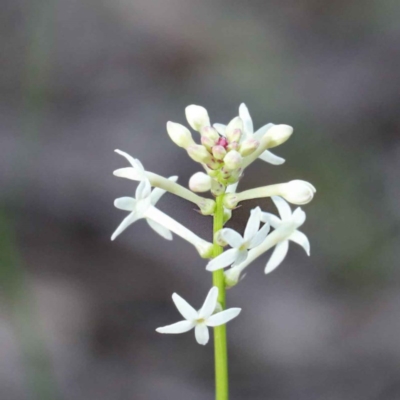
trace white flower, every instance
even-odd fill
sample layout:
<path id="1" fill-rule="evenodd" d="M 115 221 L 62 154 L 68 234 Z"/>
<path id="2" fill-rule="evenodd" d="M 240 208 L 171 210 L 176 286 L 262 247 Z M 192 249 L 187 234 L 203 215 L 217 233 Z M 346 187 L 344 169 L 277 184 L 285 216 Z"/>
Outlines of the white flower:
<path id="1" fill-rule="evenodd" d="M 136 190 L 136 198 L 124 197 L 116 199 L 114 203 L 115 207 L 131 213 L 122 221 L 110 239 L 113 240 L 129 226 L 138 220 L 144 218 L 152 228 L 163 237 L 168 240 L 172 239 L 171 231 L 195 246 L 201 257 L 208 258 L 212 253 L 213 245 L 199 237 L 191 231 L 164 213 L 159 210 L 154 206 L 160 198 L 165 192 L 165 190 L 157 188 L 152 191 L 150 182 L 146 176 L 145 171 L 140 161 L 130 157 L 130 161 L 138 178 L 142 178 Z M 175 181 L 178 177 L 171 177 L 170 180 Z"/>
<path id="2" fill-rule="evenodd" d="M 285 200 L 277 196 L 273 196 L 272 199 L 278 209 L 281 219 L 272 214 L 264 212 L 261 215 L 261 221 L 271 225 L 275 230 L 267 236 L 263 242 L 258 246 L 249 251 L 247 259 L 240 264 L 232 268 L 225 272 L 225 278 L 228 286 L 234 286 L 239 280 L 241 272 L 252 262 L 261 255 L 275 246 L 275 248 L 265 268 L 265 273 L 268 274 L 278 267 L 285 257 L 287 253 L 289 244 L 289 240 L 301 245 L 309 256 L 310 254 L 310 245 L 308 239 L 305 234 L 297 230 L 305 221 L 306 217 L 304 211 L 298 208 L 292 213 L 289 205 Z"/>
<path id="3" fill-rule="evenodd" d="M 203 346 L 209 342 L 209 334 L 208 327 L 215 327 L 225 324 L 234 318 L 238 316 L 241 311 L 241 308 L 232 308 L 213 314 L 217 307 L 218 291 L 218 287 L 213 287 L 209 292 L 203 305 L 199 311 L 197 311 L 181 297 L 175 293 L 171 296 L 178 310 L 184 318 L 184 320 L 168 326 L 157 328 L 156 331 L 160 333 L 173 334 L 185 333 L 194 328 L 196 341 Z"/>
<path id="4" fill-rule="evenodd" d="M 268 130 L 275 125 L 271 123 L 265 125 L 260 128 L 254 133 L 254 129 L 253 122 L 247 107 L 243 102 L 239 108 L 239 115 L 243 122 L 244 128 L 244 134 L 242 137 L 242 141 L 252 138 L 257 140 L 257 141 L 261 139 Z M 284 159 L 275 155 L 266 149 L 258 158 L 271 164 L 276 165 L 284 164 L 285 160 Z M 226 125 L 220 124 L 213 124 L 214 127 L 221 135 L 225 136 Z"/>
<path id="5" fill-rule="evenodd" d="M 186 149 L 189 146 L 195 144 L 195 143 L 189 130 L 184 126 L 180 124 L 169 121 L 168 121 L 166 127 L 167 125 L 167 131 L 172 141 L 178 146 Z"/>
<path id="6" fill-rule="evenodd" d="M 280 197 L 274 196 L 272 199 L 278 209 L 281 219 L 274 215 L 273 214 L 264 212 L 261 218 L 263 222 L 268 223 L 274 228 L 276 246 L 266 266 L 265 271 L 266 274 L 271 272 L 280 265 L 280 264 L 286 256 L 289 246 L 289 239 L 303 247 L 309 257 L 310 253 L 310 244 L 305 234 L 297 230 L 306 220 L 306 213 L 298 207 L 292 214 L 290 207 L 286 201 Z"/>
<path id="7" fill-rule="evenodd" d="M 260 245 L 266 237 L 269 231 L 269 224 L 266 224 L 259 230 L 261 214 L 262 214 L 261 209 L 258 207 L 250 211 L 250 216 L 245 229 L 244 237 L 232 229 L 228 228 L 225 228 L 220 231 L 219 237 L 226 241 L 232 248 L 232 249 L 226 251 L 210 261 L 206 267 L 207 271 L 214 271 L 225 267 L 231 265 L 235 266 L 240 264 L 245 261 L 248 255 L 248 250 Z"/>

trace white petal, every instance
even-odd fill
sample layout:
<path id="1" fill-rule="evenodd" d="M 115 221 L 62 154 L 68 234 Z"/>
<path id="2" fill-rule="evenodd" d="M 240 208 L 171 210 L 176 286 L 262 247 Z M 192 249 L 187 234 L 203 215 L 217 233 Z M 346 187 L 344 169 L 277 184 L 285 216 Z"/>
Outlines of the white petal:
<path id="1" fill-rule="evenodd" d="M 221 236 L 231 247 L 236 248 L 240 247 L 243 243 L 243 239 L 241 235 L 234 230 L 230 228 L 223 228 L 221 232 Z"/>
<path id="2" fill-rule="evenodd" d="M 195 337 L 197 342 L 202 345 L 206 345 L 208 343 L 209 339 L 209 332 L 207 326 L 203 323 L 201 324 L 197 324 L 195 328 Z"/>
<path id="3" fill-rule="evenodd" d="M 255 207 L 257 208 L 251 210 L 250 215 L 250 216 L 246 225 L 245 231 L 244 234 L 244 239 L 246 242 L 252 239 L 256 234 L 259 229 L 260 224 L 261 210 L 259 207 Z"/>
<path id="4" fill-rule="evenodd" d="M 265 270 L 265 274 L 267 274 L 271 272 L 278 267 L 285 257 L 287 253 L 289 245 L 288 239 L 284 241 L 279 243 L 278 243 L 275 248 L 266 266 Z"/>
<path id="5" fill-rule="evenodd" d="M 225 136 L 226 127 L 227 126 L 222 124 L 216 123 L 214 124 L 213 125 L 213 126 L 217 131 L 220 135 Z"/>
<path id="6" fill-rule="evenodd" d="M 271 213 L 263 212 L 261 216 L 261 221 L 269 224 L 275 229 L 281 225 L 282 221 L 275 215 Z"/>
<path id="7" fill-rule="evenodd" d="M 215 287 L 211 288 L 205 300 L 203 305 L 198 314 L 198 318 L 205 319 L 206 319 L 212 315 L 216 308 L 218 295 L 218 288 L 214 286 Z"/>
<path id="8" fill-rule="evenodd" d="M 305 221 L 306 219 L 306 215 L 304 211 L 299 207 L 293 212 L 292 217 L 292 218 L 297 227 L 301 226 Z"/>
<path id="9" fill-rule="evenodd" d="M 175 292 L 172 296 L 173 301 L 178 310 L 185 319 L 188 320 L 192 321 L 198 318 L 198 313 L 189 303 L 176 293 Z"/>
<path id="10" fill-rule="evenodd" d="M 120 234 L 129 226 L 142 217 L 138 216 L 135 212 L 133 212 L 127 216 L 121 223 L 117 228 L 111 237 L 111 240 L 113 240 Z"/>
<path id="11" fill-rule="evenodd" d="M 137 159 L 135 159 L 127 153 L 119 150 L 118 149 L 114 151 L 127 159 L 134 169 L 138 170 L 137 171 L 140 175 L 144 175 L 145 170 L 141 162 Z"/>
<path id="12" fill-rule="evenodd" d="M 268 123 L 257 130 L 254 134 L 254 138 L 258 140 L 260 140 L 269 129 L 275 125 L 272 123 Z"/>
<path id="13" fill-rule="evenodd" d="M 239 315 L 241 311 L 241 308 L 232 308 L 225 310 L 213 315 L 209 318 L 207 319 L 206 324 L 211 327 L 219 326 L 225 324 Z"/>
<path id="14" fill-rule="evenodd" d="M 215 258 L 213 259 L 207 264 L 206 269 L 209 271 L 215 271 L 226 267 L 232 264 L 236 259 L 238 254 L 238 250 L 236 249 L 231 249 L 224 252 Z"/>
<path id="15" fill-rule="evenodd" d="M 284 163 L 285 161 L 285 159 L 275 155 L 271 152 L 267 150 L 265 150 L 258 158 L 264 161 L 273 165 L 280 165 Z"/>
<path id="16" fill-rule="evenodd" d="M 248 135 L 252 135 L 254 131 L 253 122 L 247 107 L 244 103 L 242 103 L 239 108 L 239 115 L 243 121 L 245 134 Z"/>
<path id="17" fill-rule="evenodd" d="M 132 167 L 127 167 L 125 168 L 121 168 L 114 171 L 113 174 L 115 176 L 129 179 L 137 181 L 142 180 L 142 176 L 137 170 Z"/>
<path id="18" fill-rule="evenodd" d="M 151 186 L 150 181 L 146 178 L 140 182 L 136 190 L 135 195 L 135 196 L 137 200 L 141 200 L 146 198 L 150 196 L 151 192 Z"/>
<path id="19" fill-rule="evenodd" d="M 310 245 L 309 241 L 307 237 L 304 233 L 301 232 L 296 230 L 296 231 L 292 233 L 289 237 L 289 239 L 303 247 L 309 257 L 310 253 Z"/>
<path id="20" fill-rule="evenodd" d="M 278 196 L 272 196 L 271 198 L 273 201 L 279 212 L 280 216 L 283 221 L 291 218 L 292 215 L 290 207 L 286 201 L 282 198 Z"/>
<path id="21" fill-rule="evenodd" d="M 159 200 L 166 192 L 165 190 L 158 188 L 154 188 L 151 193 L 151 203 L 154 207 Z M 176 176 L 172 176 L 167 179 L 173 182 L 176 182 L 178 179 L 178 177 Z"/>
<path id="22" fill-rule="evenodd" d="M 115 199 L 114 204 L 115 207 L 122 210 L 132 212 L 135 208 L 136 201 L 134 198 L 130 197 L 123 197 Z"/>
<path id="23" fill-rule="evenodd" d="M 238 250 L 237 256 L 235 261 L 232 265 L 232 267 L 233 267 L 240 264 L 246 260 L 248 255 L 248 251 L 246 250 Z"/>
<path id="24" fill-rule="evenodd" d="M 163 327 L 157 328 L 156 331 L 160 333 L 167 334 L 178 334 L 187 332 L 192 329 L 195 325 L 195 323 L 190 321 L 182 321 Z"/>
<path id="25" fill-rule="evenodd" d="M 173 238 L 173 236 L 170 230 L 169 230 L 160 224 L 152 220 L 148 219 L 147 218 L 147 222 L 151 228 L 161 236 L 167 240 L 172 240 Z"/>
<path id="26" fill-rule="evenodd" d="M 267 223 L 263 225 L 263 226 L 257 233 L 250 241 L 248 247 L 250 249 L 255 247 L 261 244 L 264 240 L 268 234 L 270 229 L 270 225 Z"/>

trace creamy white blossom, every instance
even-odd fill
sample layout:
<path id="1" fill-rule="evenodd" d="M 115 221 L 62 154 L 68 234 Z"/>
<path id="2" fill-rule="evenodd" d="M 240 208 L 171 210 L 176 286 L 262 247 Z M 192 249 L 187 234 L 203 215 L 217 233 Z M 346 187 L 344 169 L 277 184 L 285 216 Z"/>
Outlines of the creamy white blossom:
<path id="1" fill-rule="evenodd" d="M 220 241 L 222 240 L 229 244 L 232 248 L 224 252 L 210 261 L 206 267 L 207 270 L 214 271 L 224 268 L 230 265 L 236 266 L 245 261 L 248 255 L 248 250 L 260 245 L 266 237 L 269 231 L 269 224 L 267 223 L 259 230 L 262 212 L 259 206 L 251 211 L 245 230 L 243 237 L 237 232 L 229 228 L 225 228 L 220 231 L 218 236 Z"/>
<path id="2" fill-rule="evenodd" d="M 209 292 L 200 310 L 195 310 L 192 306 L 176 293 L 172 295 L 173 302 L 184 319 L 185 320 L 163 327 L 157 328 L 156 331 L 160 333 L 169 334 L 177 334 L 187 332 L 194 328 L 196 341 L 203 346 L 209 342 L 209 334 L 208 327 L 215 327 L 225 324 L 234 318 L 238 316 L 241 311 L 241 308 L 231 308 L 215 313 L 218 308 L 217 302 L 218 296 L 218 287 L 213 287 Z"/>
<path id="3" fill-rule="evenodd" d="M 278 210 L 281 219 L 273 214 L 264 212 L 261 215 L 261 220 L 267 224 L 270 224 L 275 230 L 267 236 L 261 244 L 250 251 L 246 260 L 240 264 L 225 272 L 226 280 L 228 287 L 236 284 L 242 271 L 253 261 L 271 248 L 275 248 L 265 268 L 265 273 L 268 274 L 277 268 L 286 256 L 289 246 L 289 241 L 293 241 L 303 247 L 307 254 L 310 255 L 310 245 L 308 239 L 305 234 L 297 229 L 305 222 L 306 216 L 305 212 L 301 208 L 297 208 L 292 214 L 290 207 L 286 201 L 278 196 L 271 197 Z"/>
<path id="4" fill-rule="evenodd" d="M 145 174 L 145 170 L 139 160 L 133 159 L 131 161 L 136 171 L 142 178 L 136 190 L 135 194 L 136 198 L 128 197 L 117 198 L 114 203 L 115 207 L 125 211 L 131 212 L 121 223 L 112 235 L 111 240 L 113 240 L 127 228 L 135 222 L 141 219 L 146 219 L 151 228 L 163 237 L 168 240 L 172 239 L 171 231 L 184 239 L 194 245 L 201 256 L 206 258 L 210 256 L 212 251 L 212 244 L 202 239 L 172 218 L 159 210 L 154 206 L 160 198 L 165 192 L 164 190 L 157 188 L 152 191 L 150 182 Z M 175 181 L 178 177 L 171 177 L 170 180 Z"/>
<path id="5" fill-rule="evenodd" d="M 243 102 L 239 108 L 239 116 L 243 122 L 243 129 L 244 133 L 242 136 L 242 142 L 248 139 L 254 139 L 258 141 L 263 137 L 268 130 L 274 126 L 271 122 L 263 126 L 254 133 L 254 127 L 253 122 L 247 107 Z M 274 165 L 279 165 L 284 163 L 286 161 L 280 157 L 275 155 L 271 152 L 265 149 L 258 157 L 262 160 Z M 225 136 L 227 128 L 227 126 L 222 124 L 215 124 L 213 125 L 221 135 Z"/>

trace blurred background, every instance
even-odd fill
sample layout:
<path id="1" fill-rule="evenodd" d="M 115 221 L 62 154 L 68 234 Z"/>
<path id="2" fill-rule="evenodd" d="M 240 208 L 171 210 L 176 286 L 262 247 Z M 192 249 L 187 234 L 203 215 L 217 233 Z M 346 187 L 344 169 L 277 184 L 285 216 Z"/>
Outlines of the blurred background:
<path id="1" fill-rule="evenodd" d="M 398 400 L 400 396 L 400 284 L 398 262 L 400 255 L 400 182 L 400 47 L 399 2 L 391 0 L 371 1 L 309 1 L 147 0 L 2 0 L 0 19 L 1 72 L 0 79 L 0 398 L 6 400 L 112 400 L 177 399 L 205 400 L 213 398 L 213 346 L 199 347 L 191 334 L 160 336 L 154 328 L 174 322 L 180 318 L 169 296 L 175 291 L 199 307 L 212 283 L 194 249 L 178 237 L 167 243 L 141 220 L 111 244 L 110 235 L 126 214 L 112 207 L 114 198 L 134 194 L 135 183 L 112 176 L 112 171 L 128 164 L 112 150 L 119 148 L 139 158 L 148 170 L 168 176 L 177 174 L 183 185 L 200 168 L 169 140 L 164 124 L 169 120 L 185 124 L 184 108 L 191 103 L 206 106 L 213 122 L 226 123 L 237 114 L 241 101 L 248 105 L 257 128 L 268 122 L 291 124 L 296 130 L 291 139 L 273 153 L 288 159 L 280 168 L 259 161 L 249 168 L 241 189 L 296 179 L 311 181 L 319 190 L 313 202 L 304 208 L 309 218 L 302 229 L 311 241 L 311 258 L 293 244 L 283 265 L 271 275 L 262 274 L 268 254 L 256 261 L 241 284 L 228 292 L 228 305 L 243 307 L 242 316 L 228 326 L 230 354 L 231 398 L 257 400 Z M 159 207 L 206 239 L 211 239 L 211 219 L 195 213 L 192 205 L 167 193 Z M 245 202 L 228 225 L 242 232 L 253 202 Z M 259 203 L 264 210 L 275 210 L 266 198 Z"/>

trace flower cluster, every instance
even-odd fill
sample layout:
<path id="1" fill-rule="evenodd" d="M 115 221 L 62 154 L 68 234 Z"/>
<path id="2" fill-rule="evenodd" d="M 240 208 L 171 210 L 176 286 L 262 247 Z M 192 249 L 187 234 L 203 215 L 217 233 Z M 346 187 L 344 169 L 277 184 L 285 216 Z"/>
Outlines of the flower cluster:
<path id="1" fill-rule="evenodd" d="M 171 240 L 174 233 L 193 245 L 201 257 L 210 259 L 205 270 L 214 272 L 228 268 L 224 273 L 225 281 L 223 289 L 234 286 L 239 282 L 242 272 L 252 262 L 270 249 L 274 248 L 271 256 L 266 265 L 265 273 L 269 273 L 279 266 L 287 254 L 290 240 L 303 247 L 307 254 L 311 254 L 308 238 L 297 229 L 305 222 L 306 216 L 300 207 L 292 212 L 288 203 L 303 205 L 309 203 L 313 198 L 316 191 L 313 185 L 305 181 L 299 180 L 265 186 L 238 192 L 237 187 L 245 169 L 256 160 L 260 159 L 274 165 L 282 165 L 286 160 L 273 154 L 269 150 L 287 141 L 293 133 L 293 128 L 287 125 L 276 125 L 269 123 L 254 131 L 253 122 L 245 103 L 239 106 L 239 114 L 226 125 L 216 123 L 212 125 L 207 110 L 201 106 L 191 105 L 186 108 L 186 118 L 191 128 L 199 133 L 199 141 L 195 141 L 189 129 L 183 125 L 173 122 L 167 122 L 167 131 L 172 141 L 187 152 L 190 157 L 204 169 L 196 173 L 189 180 L 189 190 L 177 183 L 177 176 L 166 178 L 145 170 L 140 161 L 119 150 L 115 151 L 128 160 L 131 166 L 114 171 L 114 175 L 139 182 L 136 191 L 136 198 L 124 197 L 115 200 L 115 207 L 129 212 L 112 236 L 112 241 L 130 225 L 140 219 L 146 219 L 151 228 L 167 240 Z M 278 210 L 280 218 L 257 207 L 251 211 L 243 236 L 232 229 L 223 227 L 214 234 L 214 244 L 204 240 L 184 226 L 156 208 L 157 203 L 166 191 L 181 197 L 195 204 L 203 215 L 216 215 L 222 212 L 224 225 L 228 220 L 239 203 L 250 199 L 270 197 Z M 218 287 L 212 287 L 203 306 L 198 312 L 177 294 L 173 294 L 173 301 L 185 320 L 156 330 L 161 333 L 182 333 L 194 328 L 197 343 L 206 344 L 209 338 L 208 327 L 215 327 L 224 324 L 241 313 L 239 308 L 222 310 L 222 306 L 218 301 Z M 214 250 L 228 245 L 232 248 L 220 254 Z M 218 200 L 201 196 L 197 193 L 209 192 Z"/>

